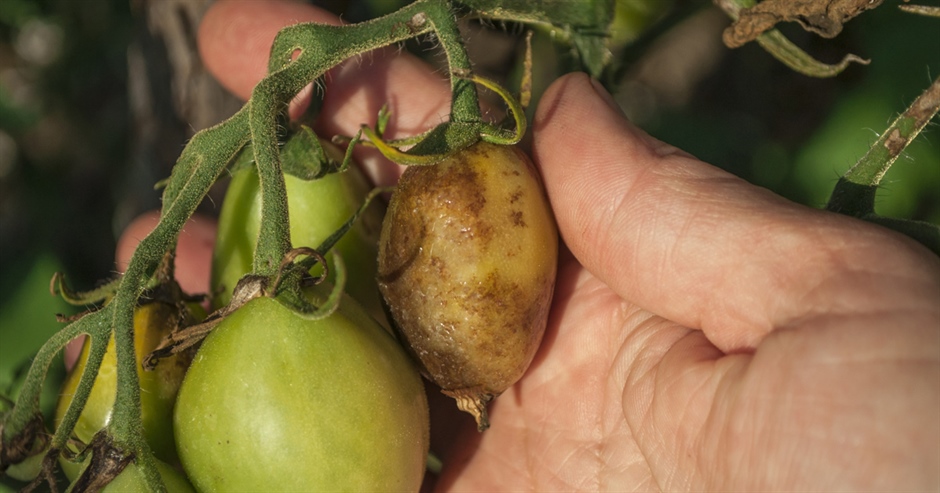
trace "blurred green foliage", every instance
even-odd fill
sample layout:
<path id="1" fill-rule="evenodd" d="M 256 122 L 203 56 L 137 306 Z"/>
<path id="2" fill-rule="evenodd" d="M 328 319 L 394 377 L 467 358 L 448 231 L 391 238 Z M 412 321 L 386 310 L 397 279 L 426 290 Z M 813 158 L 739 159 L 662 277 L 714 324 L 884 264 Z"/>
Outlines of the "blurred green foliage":
<path id="1" fill-rule="evenodd" d="M 827 41 L 791 26 L 780 26 L 788 37 L 824 61 L 837 61 L 847 52 L 872 60 L 869 66 L 853 65 L 833 79 L 812 79 L 789 71 L 753 43 L 728 53 L 718 69 L 701 86 L 688 105 L 663 114 L 646 128 L 651 134 L 750 181 L 796 201 L 815 207 L 824 207 L 839 176 L 861 158 L 883 130 L 940 74 L 940 20 L 905 13 L 888 3 L 849 22 L 840 36 Z M 940 143 L 936 123 L 931 123 L 888 173 L 878 195 L 877 210 L 882 215 L 940 222 Z"/>

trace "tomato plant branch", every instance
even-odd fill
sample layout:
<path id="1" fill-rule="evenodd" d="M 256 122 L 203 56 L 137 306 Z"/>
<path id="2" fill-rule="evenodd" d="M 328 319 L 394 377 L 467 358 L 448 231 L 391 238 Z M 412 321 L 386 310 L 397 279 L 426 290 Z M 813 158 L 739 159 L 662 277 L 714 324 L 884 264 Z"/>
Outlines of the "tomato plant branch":
<path id="1" fill-rule="evenodd" d="M 21 391 L 12 410 L 3 416 L 0 450 L 0 471 L 5 470 L 8 466 L 25 458 L 22 454 L 29 452 L 35 436 L 21 436 L 31 430 L 30 424 L 39 413 L 41 389 L 49 368 L 56 354 L 70 341 L 79 335 L 88 331 L 91 321 L 88 316 L 57 332 L 40 348 L 29 369 Z M 13 443 L 25 442 L 25 447 L 13 446 Z"/>
<path id="2" fill-rule="evenodd" d="M 38 400 L 44 378 L 53 357 L 71 340 L 85 332 L 92 340 L 86 369 L 81 378 L 73 400 L 53 438 L 52 451 L 60 450 L 67 441 L 89 395 L 106 350 L 110 336 L 114 335 L 118 363 L 117 374 L 118 381 L 114 409 L 115 417 L 111 431 L 116 441 L 133 453 L 141 461 L 142 469 L 154 491 L 162 491 L 161 482 L 141 433 L 139 388 L 134 348 L 133 311 L 137 301 L 167 252 L 172 249 L 180 230 L 226 165 L 244 144 L 246 139 L 219 138 L 220 134 L 231 133 L 232 127 L 247 126 L 241 112 L 225 123 L 197 134 L 175 167 L 164 195 L 164 208 L 160 222 L 153 232 L 145 238 L 135 252 L 109 304 L 100 310 L 93 312 L 65 327 L 44 344 L 30 368 L 24 387 L 13 410 L 4 417 L 3 448 L 16 436 L 24 431 L 38 409 Z"/>
<path id="3" fill-rule="evenodd" d="M 248 140 L 237 131 L 247 124 L 247 112 L 243 109 L 224 123 L 196 134 L 184 150 L 172 173 L 164 194 L 164 203 L 160 221 L 152 232 L 141 241 L 134 253 L 110 306 L 114 306 L 109 326 L 114 335 L 117 373 L 117 387 L 110 430 L 115 443 L 133 453 L 141 466 L 141 471 L 151 488 L 162 492 L 162 483 L 142 433 L 139 381 L 134 347 L 133 310 L 147 283 L 168 251 L 174 248 L 176 240 L 183 226 L 221 173 Z"/>
<path id="4" fill-rule="evenodd" d="M 75 426 L 91 392 L 96 377 L 109 343 L 109 337 L 90 337 L 90 344 L 88 362 L 77 387 L 73 398 L 54 434 L 51 446 L 53 450 L 61 450 L 66 444 Z M 106 307 L 98 317 L 105 318 L 110 307 Z M 81 328 L 81 323 L 73 324 L 70 328 L 74 327 Z M 93 323 L 95 317 L 87 317 L 83 320 L 91 318 Z"/>
<path id="5" fill-rule="evenodd" d="M 13 409 L 3 417 L 2 444 L 6 452 L 14 438 L 23 434 L 38 412 L 38 398 L 46 371 L 55 354 L 76 336 L 84 332 L 92 339 L 90 354 L 73 400 L 54 436 L 53 449 L 63 448 L 87 400 L 112 335 L 115 343 L 117 379 L 113 416 L 107 430 L 116 448 L 136 460 L 151 491 L 165 491 L 153 457 L 143 436 L 138 368 L 134 347 L 134 308 L 154 277 L 164 256 L 174 249 L 181 230 L 220 175 L 249 143 L 259 173 L 262 197 L 262 224 L 254 261 L 255 274 L 273 277 L 281 260 L 290 249 L 286 195 L 279 154 L 278 125 L 290 101 L 304 86 L 322 76 L 326 71 L 352 56 L 434 32 L 445 53 L 452 73 L 462 75 L 451 77 L 452 104 L 450 121 L 433 129 L 418 145 L 428 142 L 430 148 L 455 152 L 485 137 L 481 132 L 494 129 L 482 121 L 469 60 L 456 25 L 455 12 L 449 0 L 419 0 L 397 12 L 364 23 L 341 26 L 303 24 L 287 27 L 279 33 L 272 47 L 268 76 L 257 85 L 249 102 L 229 120 L 197 133 L 186 146 L 165 185 L 160 222 L 138 245 L 120 281 L 90 295 L 111 297 L 104 308 L 81 317 L 63 329 L 44 345 L 30 369 L 24 389 Z M 295 285 L 300 276 L 291 276 L 282 284 Z M 489 138 L 503 138 L 499 132 L 490 131 Z"/>
<path id="6" fill-rule="evenodd" d="M 827 205 L 828 210 L 869 220 L 896 229 L 920 241 L 940 255 L 940 229 L 935 224 L 882 217 L 875 214 L 875 197 L 878 186 L 886 173 L 904 150 L 908 146 L 940 109 L 940 78 L 937 78 L 902 114 L 898 116 L 880 136 L 863 157 L 838 180 Z"/>
<path id="7" fill-rule="evenodd" d="M 449 2 L 442 0 L 421 0 L 389 15 L 359 24 L 336 26 L 308 23 L 284 28 L 274 40 L 269 63 L 269 75 L 256 86 L 249 103 L 251 139 L 255 162 L 258 169 L 262 196 L 261 215 L 261 229 L 255 254 L 253 269 L 256 274 L 273 275 L 281 260 L 291 247 L 288 228 L 289 222 L 286 194 L 278 151 L 276 118 L 286 109 L 286 103 L 306 85 L 323 75 L 326 71 L 353 56 L 396 43 L 433 31 L 444 49 L 451 67 L 469 71 L 470 63 L 461 39 Z M 451 78 L 453 122 L 469 121 L 480 122 L 481 118 L 475 88 L 471 82 L 458 78 Z"/>

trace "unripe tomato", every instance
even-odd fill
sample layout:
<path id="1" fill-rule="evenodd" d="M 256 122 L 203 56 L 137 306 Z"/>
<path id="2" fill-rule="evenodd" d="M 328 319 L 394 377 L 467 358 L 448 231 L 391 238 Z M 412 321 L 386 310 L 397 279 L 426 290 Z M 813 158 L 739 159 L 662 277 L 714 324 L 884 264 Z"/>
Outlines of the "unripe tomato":
<path id="1" fill-rule="evenodd" d="M 48 448 L 42 449 L 33 448 L 33 453 L 21 462 L 10 466 L 2 473 L 18 481 L 29 482 L 36 478 L 41 471 L 42 467 L 42 463 Z"/>
<path id="2" fill-rule="evenodd" d="M 142 359 L 154 349 L 164 337 L 174 329 L 178 314 L 177 307 L 167 303 L 157 301 L 136 307 L 134 315 L 134 340 L 141 391 L 141 414 L 145 438 L 157 458 L 170 464 L 179 464 L 172 434 L 172 412 L 178 390 L 190 360 L 187 354 L 183 353 L 160 360 L 154 371 L 143 371 L 140 366 Z M 73 436 L 85 444 L 89 443 L 95 434 L 110 423 L 117 385 L 116 354 L 112 335 L 90 395 L 73 431 Z M 86 340 L 76 365 L 64 382 L 55 415 L 55 427 L 59 426 L 71 402 L 89 357 L 90 341 Z M 68 479 L 74 479 L 80 471 L 80 465 L 63 459 L 60 462 Z"/>
<path id="3" fill-rule="evenodd" d="M 417 491 L 421 484 L 429 445 L 429 419 L 426 397 L 418 372 L 394 338 L 347 295 L 336 312 L 323 320 L 304 319 L 272 298 L 263 297 L 252 300 L 223 320 L 203 342 L 181 386 L 174 417 L 174 429 L 182 466 L 197 489 L 204 493 L 219 491 Z"/>
<path id="4" fill-rule="evenodd" d="M 284 176 L 288 199 L 291 241 L 295 247 L 305 246 L 315 248 L 348 220 L 351 215 L 360 207 L 371 188 L 363 175 L 354 165 L 344 172 L 331 174 L 319 179 L 306 181 L 288 174 Z M 230 302 L 232 290 L 241 277 L 251 272 L 254 252 L 260 230 L 261 212 L 260 184 L 257 169 L 251 167 L 234 172 L 223 202 L 212 268 L 212 288 L 220 294 L 215 304 L 220 307 Z M 381 321 L 385 318 L 375 280 L 378 237 L 385 208 L 376 201 L 363 214 L 335 247 L 341 255 L 349 273 L 346 291 L 364 306 L 371 315 Z M 336 147 L 326 142 L 322 142 L 333 159 L 342 160 L 343 156 Z"/>
<path id="5" fill-rule="evenodd" d="M 100 493 L 148 493 L 148 489 L 145 480 L 136 464 L 131 461 L 123 471 L 102 489 Z M 164 462 L 156 459 L 156 466 L 168 493 L 195 493 L 195 490 L 182 474 Z"/>

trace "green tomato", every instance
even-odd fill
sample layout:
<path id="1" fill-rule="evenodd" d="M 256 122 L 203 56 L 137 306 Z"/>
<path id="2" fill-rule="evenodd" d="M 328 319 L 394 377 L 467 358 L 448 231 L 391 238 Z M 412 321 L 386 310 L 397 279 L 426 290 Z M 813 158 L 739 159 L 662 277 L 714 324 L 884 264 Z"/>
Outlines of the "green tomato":
<path id="1" fill-rule="evenodd" d="M 331 174 L 319 179 L 306 181 L 288 174 L 284 176 L 288 200 L 291 241 L 295 247 L 305 246 L 315 248 L 344 224 L 361 205 L 371 188 L 366 179 L 354 165 L 344 172 Z M 221 293 L 214 302 L 221 307 L 230 301 L 233 288 L 241 277 L 251 272 L 255 248 L 260 229 L 261 213 L 260 185 L 257 171 L 253 166 L 234 172 L 223 202 L 212 268 L 212 285 L 214 292 Z M 378 237 L 385 208 L 375 201 L 362 215 L 335 247 L 343 259 L 349 273 L 346 291 L 362 304 L 372 316 L 381 321 L 385 318 L 375 280 Z M 342 160 L 342 154 L 331 144 L 323 142 L 324 147 L 334 159 Z"/>
<path id="2" fill-rule="evenodd" d="M 147 482 L 136 463 L 132 462 L 102 489 L 100 493 L 145 493 L 150 491 L 147 487 Z M 167 463 L 157 459 L 156 464 L 167 493 L 196 493 L 192 486 L 180 472 L 173 468 Z"/>
<path id="3" fill-rule="evenodd" d="M 190 359 L 184 352 L 161 360 L 153 371 L 142 371 L 140 363 L 176 325 L 178 312 L 175 306 L 162 302 L 153 302 L 136 307 L 134 315 L 135 348 L 141 391 L 141 415 L 145 438 L 157 458 L 170 464 L 179 464 L 172 435 L 172 412 L 177 393 Z M 95 434 L 110 423 L 117 385 L 116 354 L 112 336 L 89 397 L 73 431 L 73 436 L 83 443 L 89 443 Z M 90 341 L 86 340 L 76 365 L 64 382 L 55 415 L 55 427 L 59 426 L 72 400 L 89 357 Z M 82 465 L 63 459 L 59 461 L 67 477 L 72 481 L 79 473 Z"/>
<path id="4" fill-rule="evenodd" d="M 34 447 L 34 453 L 21 462 L 10 465 L 4 473 L 8 476 L 18 481 L 29 482 L 36 478 L 41 471 L 43 461 L 45 457 L 45 452 L 49 449 L 36 450 Z"/>
<path id="5" fill-rule="evenodd" d="M 102 493 L 144 493 L 149 491 L 140 468 L 132 461 L 124 470 L 101 490 Z M 195 489 L 183 475 L 175 469 L 162 461 L 156 460 L 156 466 L 168 493 L 195 493 Z"/>
<path id="6" fill-rule="evenodd" d="M 367 315 L 356 302 L 346 295 L 337 311 L 320 321 L 302 318 L 272 298 L 255 298 L 222 321 L 203 342 L 181 386 L 174 416 L 176 443 L 185 472 L 199 491 L 417 491 L 422 483 L 429 443 L 429 415 L 423 385 L 415 367 L 392 336 Z"/>

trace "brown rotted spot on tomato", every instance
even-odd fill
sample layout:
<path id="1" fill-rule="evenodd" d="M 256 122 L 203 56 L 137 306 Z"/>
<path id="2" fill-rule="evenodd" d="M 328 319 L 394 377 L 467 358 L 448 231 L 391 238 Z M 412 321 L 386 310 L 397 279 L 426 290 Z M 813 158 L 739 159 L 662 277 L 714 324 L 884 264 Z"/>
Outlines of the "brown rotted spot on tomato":
<path id="1" fill-rule="evenodd" d="M 510 214 L 511 220 L 514 226 L 519 227 L 526 227 L 526 224 L 524 220 L 522 211 L 513 210 Z"/>
<path id="2" fill-rule="evenodd" d="M 99 491 L 114 480 L 130 463 L 134 458 L 133 454 L 122 451 L 115 446 L 111 437 L 106 430 L 102 430 L 95 434 L 89 446 L 91 457 L 89 464 L 82 472 L 71 487 L 71 491 Z"/>

